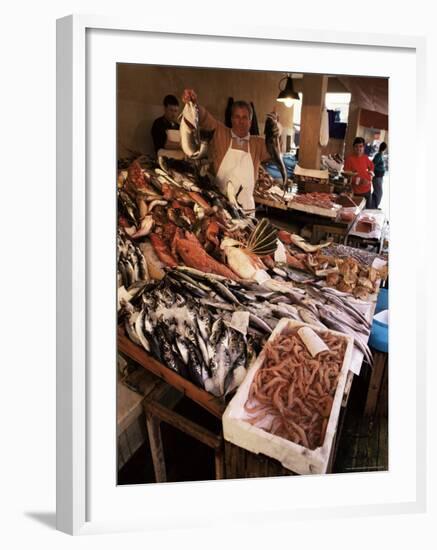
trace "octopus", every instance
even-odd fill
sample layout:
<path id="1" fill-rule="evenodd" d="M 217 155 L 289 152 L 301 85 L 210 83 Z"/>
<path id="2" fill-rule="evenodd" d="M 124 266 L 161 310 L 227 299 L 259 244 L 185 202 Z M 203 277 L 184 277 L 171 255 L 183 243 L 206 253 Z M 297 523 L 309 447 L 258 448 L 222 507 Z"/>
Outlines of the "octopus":
<path id="1" fill-rule="evenodd" d="M 329 349 L 320 353 L 313 359 L 300 337 L 296 331 L 286 334 L 281 334 L 266 345 L 263 365 L 257 370 L 250 387 L 248 397 L 244 407 L 249 416 L 246 420 L 253 425 L 257 425 L 266 431 L 312 450 L 323 444 L 347 344 L 345 339 L 325 331 L 318 333 Z"/>

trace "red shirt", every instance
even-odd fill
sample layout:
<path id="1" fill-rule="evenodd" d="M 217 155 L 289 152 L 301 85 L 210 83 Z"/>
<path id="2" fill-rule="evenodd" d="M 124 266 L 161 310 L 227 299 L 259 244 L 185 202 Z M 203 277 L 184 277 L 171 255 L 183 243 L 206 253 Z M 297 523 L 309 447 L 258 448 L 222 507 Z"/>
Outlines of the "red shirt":
<path id="1" fill-rule="evenodd" d="M 346 158 L 344 165 L 344 171 L 350 171 L 357 172 L 358 175 L 352 179 L 352 188 L 354 193 L 359 194 L 364 194 L 371 191 L 371 185 L 372 175 L 369 174 L 368 170 L 373 172 L 374 168 L 373 162 L 365 154 L 361 156 L 351 155 Z M 359 177 L 358 186 L 356 183 Z"/>

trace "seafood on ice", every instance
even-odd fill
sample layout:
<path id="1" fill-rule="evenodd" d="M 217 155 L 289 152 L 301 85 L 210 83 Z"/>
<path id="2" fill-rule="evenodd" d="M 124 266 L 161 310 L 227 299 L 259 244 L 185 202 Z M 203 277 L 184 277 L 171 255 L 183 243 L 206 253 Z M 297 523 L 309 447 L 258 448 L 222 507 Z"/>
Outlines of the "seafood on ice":
<path id="1" fill-rule="evenodd" d="M 147 264 L 143 253 L 139 247 L 123 234 L 122 230 L 118 230 L 117 239 L 117 264 L 118 286 L 124 286 L 127 291 L 131 287 L 136 283 L 149 281 L 149 276 Z"/>
<path id="2" fill-rule="evenodd" d="M 356 294 L 376 288 L 375 272 L 367 265 L 360 264 L 357 272 L 351 261 L 324 252 L 323 246 L 309 244 L 299 236 L 277 230 L 266 220 L 258 221 L 247 216 L 214 188 L 209 180 L 193 170 L 180 171 L 181 164 L 165 163 L 158 169 L 152 162 L 143 168 L 133 162 L 118 190 L 119 210 L 118 252 L 117 260 L 119 283 L 128 289 L 139 284 L 141 288 L 124 311 L 126 331 L 130 339 L 167 365 L 214 395 L 223 396 L 237 386 L 243 373 L 241 353 L 229 354 L 229 343 L 241 338 L 233 333 L 233 316 L 243 316 L 248 322 L 244 335 L 246 348 L 245 370 L 252 353 L 257 354 L 282 317 L 353 335 L 356 346 L 371 364 L 372 358 L 367 343 L 371 327 L 349 293 L 340 291 L 344 286 L 327 287 L 326 282 L 334 284 L 334 275 L 339 275 L 343 283 L 357 286 Z M 182 312 L 189 317 L 187 326 L 173 320 Z M 193 310 L 202 312 L 199 322 L 192 322 Z M 217 349 L 212 364 L 211 359 L 211 341 Z M 283 254 L 277 254 L 278 238 L 283 244 Z M 207 330 L 201 319 L 210 319 L 212 323 Z M 155 318 L 153 312 L 155 305 L 163 315 Z M 149 293 L 154 296 L 157 291 L 156 302 L 148 302 Z M 203 336 L 202 341 L 198 340 L 199 331 Z"/>
<path id="3" fill-rule="evenodd" d="M 200 301 L 199 296 L 193 295 L 187 283 L 188 277 L 180 273 L 167 277 L 157 284 L 147 287 L 133 302 L 126 305 L 121 315 L 124 320 L 126 331 L 130 339 L 172 370 L 218 397 L 222 397 L 235 389 L 245 377 L 250 346 L 244 333 L 232 327 L 232 323 L 224 319 L 223 315 L 215 314 Z M 200 296 L 202 292 L 199 286 Z"/>

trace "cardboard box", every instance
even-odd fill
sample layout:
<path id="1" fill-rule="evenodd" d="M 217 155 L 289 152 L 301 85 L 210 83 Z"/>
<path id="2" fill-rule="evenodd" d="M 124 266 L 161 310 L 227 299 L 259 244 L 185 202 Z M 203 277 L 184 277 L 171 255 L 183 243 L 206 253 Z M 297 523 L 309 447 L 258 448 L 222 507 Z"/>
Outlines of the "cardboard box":
<path id="1" fill-rule="evenodd" d="M 311 328 L 317 333 L 331 333 L 344 339 L 347 343 L 345 354 L 337 385 L 324 439 L 322 446 L 312 450 L 266 431 L 249 423 L 246 419 L 251 418 L 244 408 L 254 376 L 263 363 L 265 354 L 264 349 L 260 354 L 248 372 L 244 380 L 226 409 L 222 418 L 224 438 L 234 444 L 256 454 L 260 453 L 279 460 L 284 467 L 298 474 L 321 474 L 326 473 L 329 464 L 340 412 L 347 376 L 351 362 L 353 347 L 353 338 L 344 334 L 284 318 L 280 320 L 268 341 L 272 341 L 287 328 L 297 329 L 306 326 Z"/>

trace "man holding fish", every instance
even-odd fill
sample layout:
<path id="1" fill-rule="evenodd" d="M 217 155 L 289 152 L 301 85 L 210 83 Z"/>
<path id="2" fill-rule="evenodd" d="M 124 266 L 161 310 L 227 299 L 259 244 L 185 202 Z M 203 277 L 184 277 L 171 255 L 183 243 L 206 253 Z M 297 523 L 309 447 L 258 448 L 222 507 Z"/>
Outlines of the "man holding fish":
<path id="1" fill-rule="evenodd" d="M 229 128 L 215 118 L 203 107 L 197 104 L 197 95 L 193 89 L 185 89 L 182 98 L 186 106 L 182 114 L 181 131 L 182 149 L 186 149 L 184 133 L 188 135 L 195 125 L 207 130 L 215 130 L 210 143 L 210 153 L 213 171 L 216 177 L 216 183 L 219 188 L 228 198 L 235 197 L 243 209 L 253 213 L 255 209 L 255 204 L 253 193 L 260 163 L 271 158 L 271 148 L 266 146 L 266 140 L 259 136 L 250 136 L 250 130 L 253 113 L 251 105 L 245 101 L 235 101 L 232 106 L 231 121 L 233 127 Z M 201 144 L 198 150 L 188 157 L 194 158 L 200 158 L 201 153 Z M 198 113 L 198 117 L 189 114 L 193 109 Z M 278 156 L 282 159 L 278 150 Z"/>

